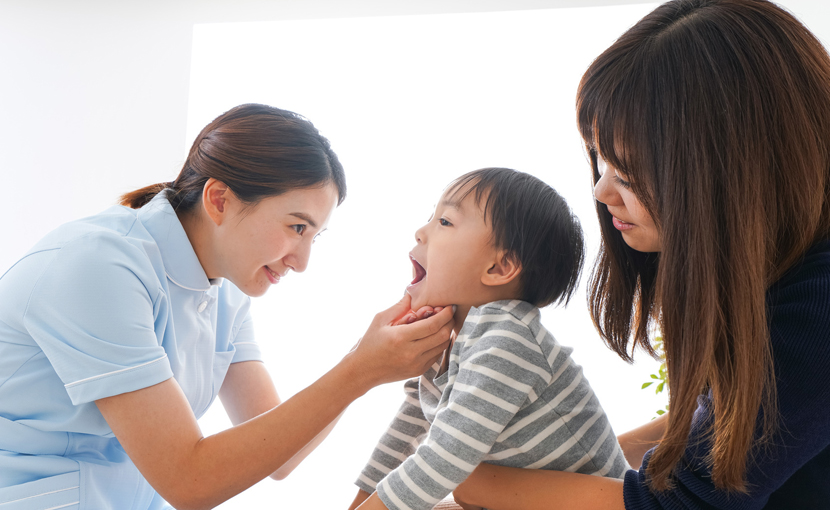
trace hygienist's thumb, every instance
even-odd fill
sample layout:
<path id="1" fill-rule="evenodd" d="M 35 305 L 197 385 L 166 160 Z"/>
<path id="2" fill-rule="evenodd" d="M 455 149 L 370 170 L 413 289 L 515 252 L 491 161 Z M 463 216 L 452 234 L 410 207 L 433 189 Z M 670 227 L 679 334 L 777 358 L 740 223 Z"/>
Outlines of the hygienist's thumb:
<path id="1" fill-rule="evenodd" d="M 378 315 L 382 324 L 391 325 L 396 323 L 405 315 L 411 311 L 411 296 L 407 293 L 405 293 L 401 300 L 391 307 Z"/>

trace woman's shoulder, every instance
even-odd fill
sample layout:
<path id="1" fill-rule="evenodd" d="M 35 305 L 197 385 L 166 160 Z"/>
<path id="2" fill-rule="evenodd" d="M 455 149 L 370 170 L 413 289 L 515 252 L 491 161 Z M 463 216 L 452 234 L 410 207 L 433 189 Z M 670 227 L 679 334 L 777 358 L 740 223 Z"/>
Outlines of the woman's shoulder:
<path id="1" fill-rule="evenodd" d="M 779 395 L 791 395 L 811 401 L 818 399 L 830 405 L 830 241 L 822 241 L 807 251 L 801 261 L 788 271 L 768 292 L 767 299 L 770 339 L 779 387 Z"/>

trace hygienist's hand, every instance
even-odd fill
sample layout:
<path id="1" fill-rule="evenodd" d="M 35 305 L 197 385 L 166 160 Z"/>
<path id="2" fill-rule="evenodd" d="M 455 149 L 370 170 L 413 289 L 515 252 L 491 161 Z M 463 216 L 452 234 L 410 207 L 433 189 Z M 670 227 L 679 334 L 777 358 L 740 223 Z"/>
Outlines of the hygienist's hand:
<path id="1" fill-rule="evenodd" d="M 410 324 L 417 321 L 422 320 L 440 312 L 445 307 L 436 307 L 424 306 L 416 311 L 411 311 L 411 310 L 402 317 L 396 320 L 393 325 L 399 325 Z"/>
<path id="2" fill-rule="evenodd" d="M 428 317 L 409 324 L 398 325 L 406 315 L 411 312 L 410 296 L 407 294 L 394 306 L 376 315 L 372 323 L 354 349 L 344 358 L 344 362 L 352 363 L 355 369 L 355 376 L 362 378 L 367 390 L 380 384 L 411 378 L 423 374 L 442 354 L 448 345 L 454 324 L 452 308 L 446 307 Z"/>

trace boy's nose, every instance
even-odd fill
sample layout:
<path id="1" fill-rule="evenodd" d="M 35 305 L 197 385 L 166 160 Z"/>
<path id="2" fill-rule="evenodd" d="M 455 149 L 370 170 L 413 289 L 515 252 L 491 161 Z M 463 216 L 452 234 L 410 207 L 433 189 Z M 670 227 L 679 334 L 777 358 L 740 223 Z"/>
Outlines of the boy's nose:
<path id="1" fill-rule="evenodd" d="M 415 234 L 416 242 L 419 244 L 423 243 L 425 238 L 425 227 L 422 227 L 417 230 L 416 230 Z"/>

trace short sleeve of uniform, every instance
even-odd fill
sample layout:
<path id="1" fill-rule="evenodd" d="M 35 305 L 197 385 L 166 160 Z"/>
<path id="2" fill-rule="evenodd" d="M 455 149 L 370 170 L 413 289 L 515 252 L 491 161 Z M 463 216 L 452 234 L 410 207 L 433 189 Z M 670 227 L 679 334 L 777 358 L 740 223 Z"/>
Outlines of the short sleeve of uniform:
<path id="1" fill-rule="evenodd" d="M 246 361 L 262 361 L 262 357 L 260 349 L 255 339 L 254 332 L 253 321 L 247 305 L 245 308 L 245 315 L 233 339 L 235 350 L 232 363 L 236 363 Z"/>
<path id="2" fill-rule="evenodd" d="M 226 330 L 225 323 L 230 330 L 228 337 L 234 351 L 231 363 L 235 363 L 247 361 L 262 361 L 262 355 L 258 344 L 255 339 L 253 321 L 250 309 L 251 299 L 229 281 L 225 280 L 219 291 L 220 300 L 219 315 L 217 323 L 217 331 L 221 332 Z"/>
<path id="3" fill-rule="evenodd" d="M 29 296 L 24 315 L 24 326 L 47 357 L 65 386 L 72 403 L 76 405 L 154 385 L 172 377 L 172 371 L 161 343 L 168 306 L 152 264 L 143 250 L 117 234 L 97 232 L 75 239 L 60 247 L 31 254 L 24 262 L 43 268 Z"/>

